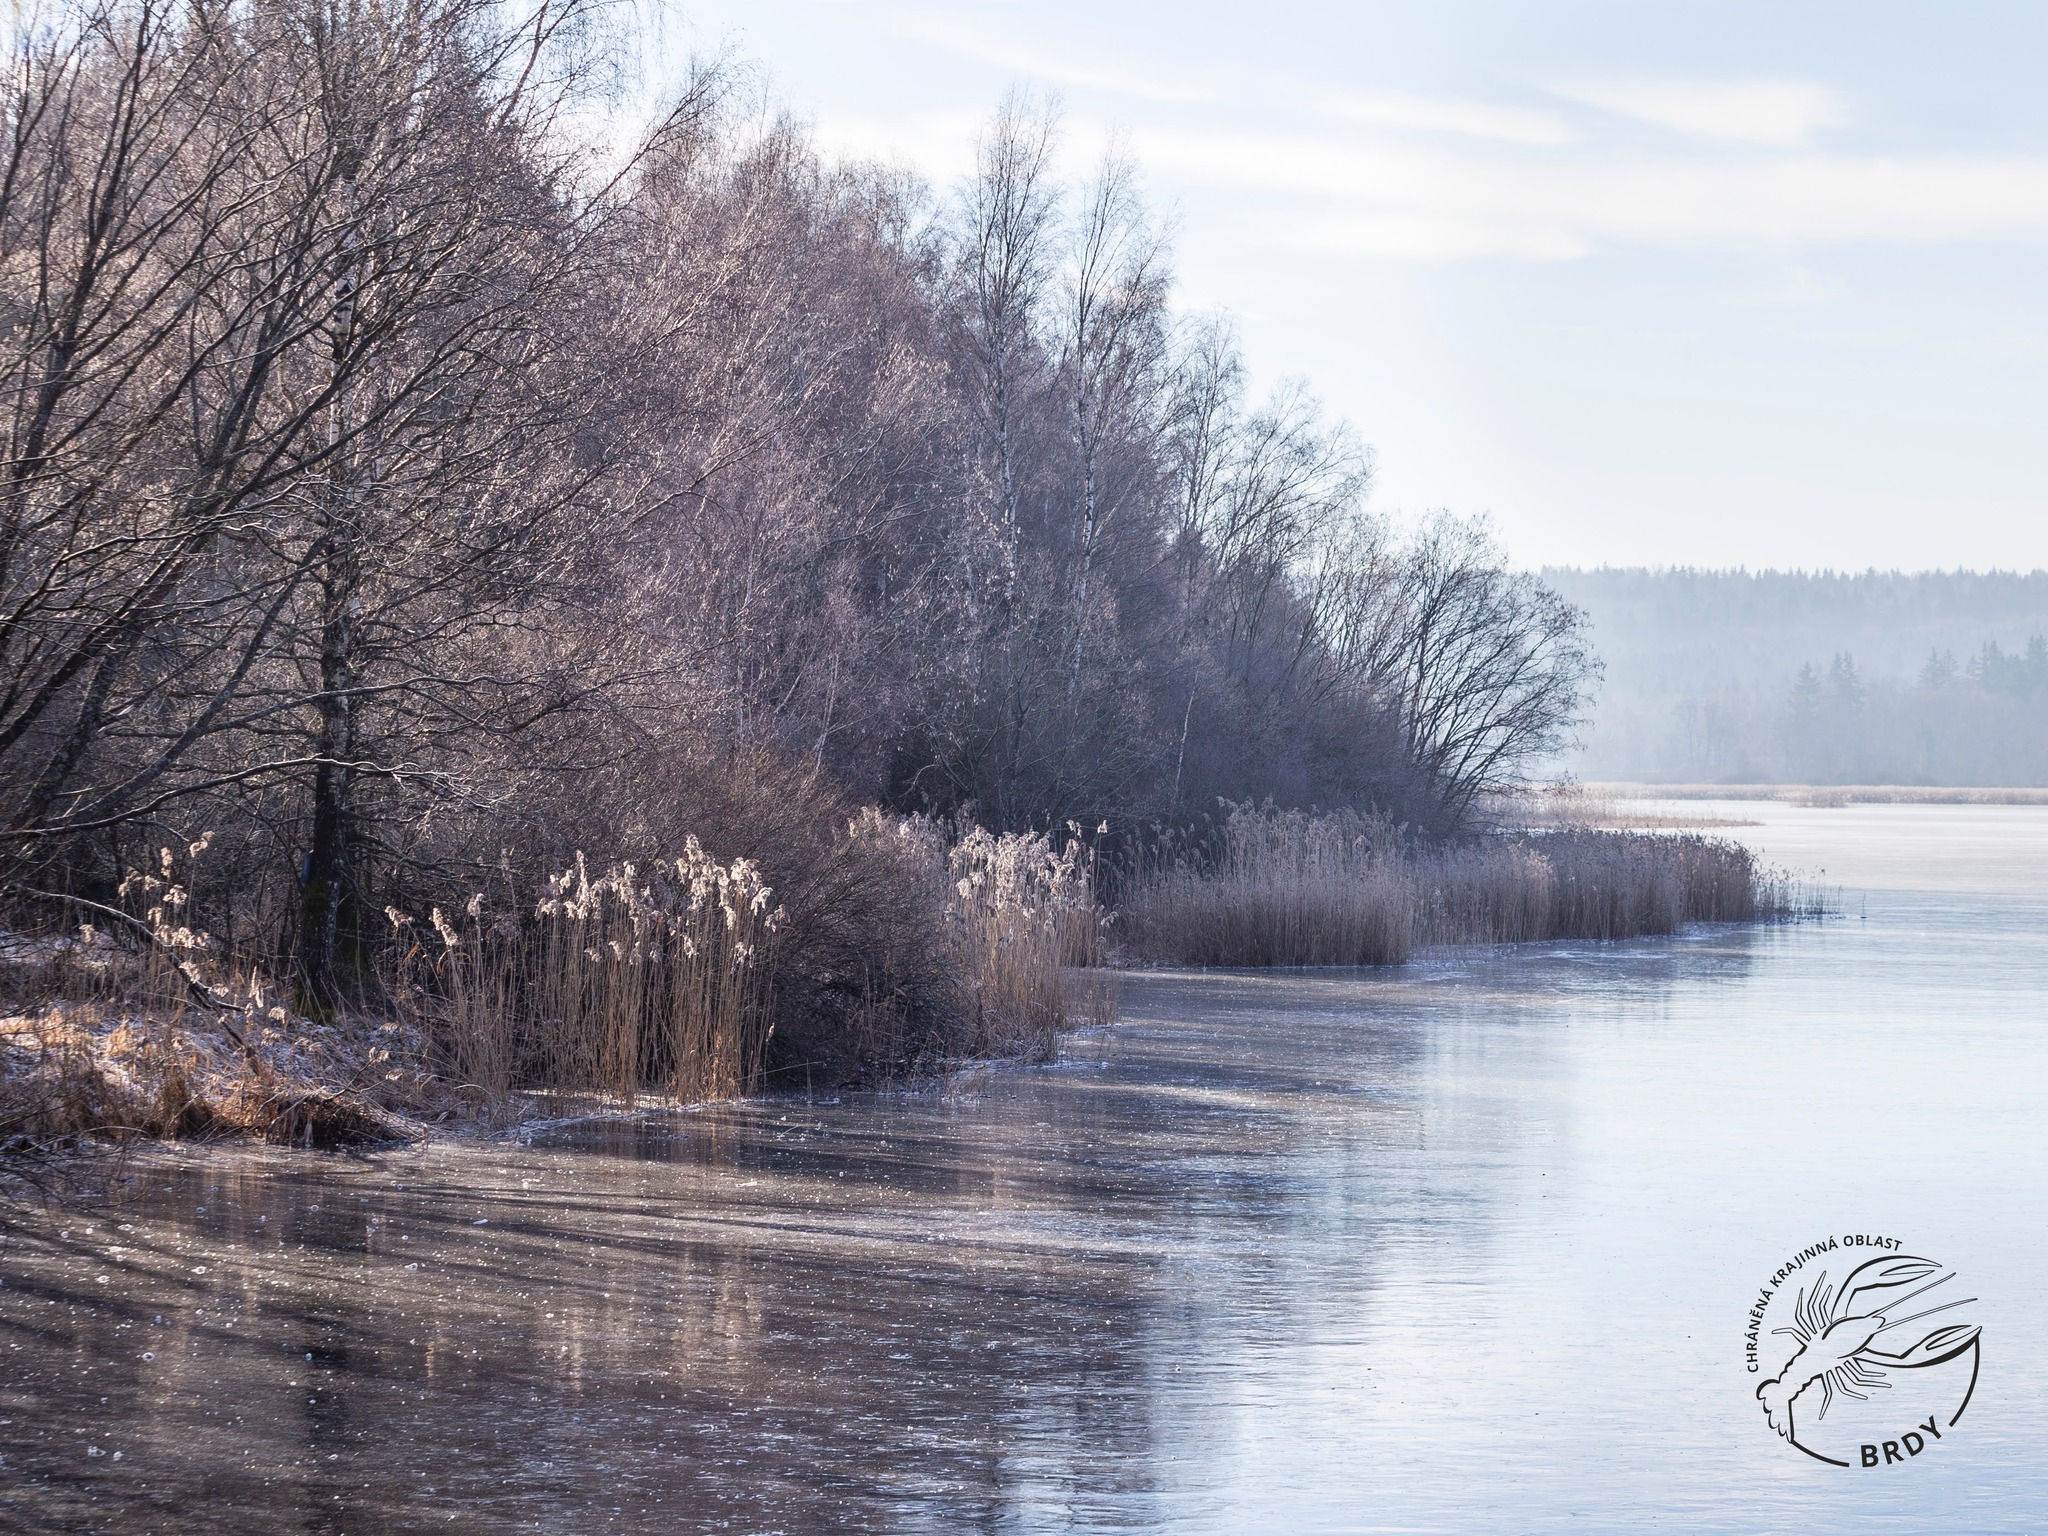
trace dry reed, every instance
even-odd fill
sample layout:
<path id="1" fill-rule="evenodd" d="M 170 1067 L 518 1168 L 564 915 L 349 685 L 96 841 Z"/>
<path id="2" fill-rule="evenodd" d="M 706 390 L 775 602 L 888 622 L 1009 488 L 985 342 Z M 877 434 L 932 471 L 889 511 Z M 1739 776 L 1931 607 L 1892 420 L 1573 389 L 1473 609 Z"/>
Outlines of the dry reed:
<path id="1" fill-rule="evenodd" d="M 1186 965 L 1362 965 L 1399 963 L 1413 947 L 1416 910 L 1403 852 L 1386 822 L 1350 811 L 1319 815 L 1236 808 L 1229 814 L 1217 848 L 1172 850 L 1132 873 L 1117 920 L 1123 948 L 1143 960 Z"/>
<path id="2" fill-rule="evenodd" d="M 1113 979 L 1104 970 L 1103 919 L 1095 897 L 1094 855 L 1073 826 L 1061 841 L 1043 833 L 999 834 L 965 823 L 949 838 L 944 827 L 924 817 L 891 818 L 871 809 L 856 821 L 852 832 L 869 846 L 890 846 L 918 872 L 949 984 L 951 1026 L 935 1044 L 939 1056 L 1047 1059 L 1059 1034 L 1082 1023 L 1105 1022 L 1114 1012 Z"/>
<path id="3" fill-rule="evenodd" d="M 1044 834 L 995 835 L 975 826 L 948 852 L 952 889 L 945 916 L 961 969 L 967 1027 L 963 1054 L 1048 1058 L 1058 1035 L 1083 1020 L 1103 1021 L 1113 1007 L 1103 989 L 1101 919 L 1094 895 L 1092 867 L 1077 830 L 1059 846 Z M 1094 966 L 1079 994 L 1071 967 Z"/>
<path id="4" fill-rule="evenodd" d="M 628 1102 L 645 1091 L 685 1100 L 729 1098 L 763 1087 L 775 1022 L 778 967 L 797 963 L 797 943 L 784 944 L 786 915 L 758 868 L 745 859 L 722 865 L 691 839 L 681 857 L 643 867 L 620 863 L 595 876 L 580 855 L 529 914 L 489 914 L 478 897 L 458 921 L 433 912 L 398 990 L 462 1088 L 495 1105 L 515 1090 L 605 1094 Z M 900 911 L 874 914 L 877 934 L 908 926 L 912 936 L 863 959 L 856 1001 L 843 1013 L 836 1071 L 872 1080 L 962 1057 L 1046 1058 L 1061 1031 L 1107 1015 L 1113 1000 L 1104 975 L 1078 981 L 1071 970 L 1103 959 L 1090 856 L 1078 836 L 995 835 L 970 824 L 951 839 L 937 823 L 868 810 L 847 826 L 843 857 L 868 877 L 857 888 Z"/>
<path id="5" fill-rule="evenodd" d="M 1123 946 L 1137 960 L 1179 965 L 1260 966 L 1400 964 L 1419 945 L 1493 944 L 1552 939 L 1616 939 L 1673 932 L 1689 921 L 1746 921 L 1791 914 L 1794 894 L 1737 843 L 1698 836 L 1576 830 L 1489 836 L 1442 848 L 1413 848 L 1383 821 L 1351 812 L 1316 814 L 1236 807 L 1213 845 L 1143 865 L 1129 878 L 1119 919 Z"/>
<path id="6" fill-rule="evenodd" d="M 680 856 L 647 865 L 617 863 L 595 878 L 580 853 L 571 869 L 548 880 L 545 893 L 529 913 L 488 914 L 483 896 L 474 897 L 458 922 L 434 909 L 426 935 L 408 951 L 398 995 L 418 1016 L 462 1086 L 495 1101 L 514 1089 L 604 1093 L 628 1100 L 647 1090 L 685 1099 L 729 1098 L 756 1085 L 771 1028 L 772 948 L 783 917 L 757 867 L 746 859 L 721 864 L 691 838 Z M 413 926 L 396 911 L 388 914 L 396 930 Z"/>
<path id="7" fill-rule="evenodd" d="M 643 1094 L 690 1101 L 732 1097 L 762 1088 L 779 1011 L 802 1022 L 820 999 L 819 982 L 854 945 L 850 1007 L 814 1019 L 841 1036 L 833 1077 L 878 1080 L 968 1057 L 1045 1059 L 1074 1024 L 1107 1021 L 1114 1005 L 1090 850 L 1075 836 L 1004 835 L 867 812 L 854 819 L 833 857 L 846 882 L 809 891 L 802 912 L 814 931 L 845 926 L 833 946 L 800 954 L 777 894 L 750 860 L 719 861 L 690 838 L 678 858 L 593 869 L 583 856 L 524 901 L 471 899 L 452 915 L 435 908 L 421 921 L 391 909 L 392 963 L 381 978 L 383 1008 L 305 1019 L 272 1002 L 285 994 L 254 971 L 231 967 L 209 936 L 179 926 L 184 897 L 169 850 L 121 887 L 126 909 L 65 935 L 0 933 L 0 986 L 17 1011 L 0 1021 L 0 1148 L 18 1163 L 93 1137 L 253 1134 L 294 1143 L 419 1135 L 430 1121 L 503 1122 L 562 1095 L 630 1103 Z"/>

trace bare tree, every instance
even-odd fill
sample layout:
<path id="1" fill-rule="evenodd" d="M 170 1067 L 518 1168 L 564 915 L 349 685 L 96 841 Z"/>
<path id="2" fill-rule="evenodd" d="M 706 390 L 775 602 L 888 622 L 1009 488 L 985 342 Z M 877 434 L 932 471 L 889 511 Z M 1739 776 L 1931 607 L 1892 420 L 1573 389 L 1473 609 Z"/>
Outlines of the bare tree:
<path id="1" fill-rule="evenodd" d="M 1125 487 L 1115 484 L 1107 447 L 1120 430 L 1144 418 L 1163 353 L 1166 280 L 1164 245 L 1150 228 L 1135 186 L 1135 169 L 1128 159 L 1112 150 L 1085 195 L 1069 267 L 1060 363 L 1069 406 L 1077 485 L 1072 657 L 1067 688 L 1070 704 L 1077 698 L 1085 655 L 1095 568 L 1106 527 L 1121 507 Z"/>
<path id="2" fill-rule="evenodd" d="M 1395 591 L 1376 597 L 1385 617 L 1373 625 L 1363 661 L 1382 696 L 1395 705 L 1408 757 L 1421 782 L 1432 830 L 1448 835 L 1465 829 L 1478 796 L 1511 787 L 1532 764 L 1556 751 L 1579 721 L 1600 667 L 1590 648 L 1585 615 L 1528 573 L 1511 570 L 1482 520 L 1463 521 L 1440 514 L 1422 528 L 1399 558 Z"/>
<path id="3" fill-rule="evenodd" d="M 1015 91 L 1006 96 L 977 147 L 977 173 L 969 185 L 961 266 L 965 299 L 962 329 L 975 370 L 976 404 L 995 465 L 1001 519 L 1011 568 L 1004 575 L 1005 590 L 1013 597 L 1021 492 L 1015 437 L 1021 396 L 1031 390 L 1042 362 L 1037 324 L 1051 273 L 1057 206 L 1048 168 L 1058 125 L 1052 105 L 1033 103 Z"/>
<path id="4" fill-rule="evenodd" d="M 898 172 L 831 161 L 787 117 L 747 108 L 708 70 L 623 155 L 580 136 L 578 102 L 612 75 L 606 0 L 54 0 L 0 90 L 0 877 L 12 897 L 105 901 L 146 844 L 217 831 L 208 921 L 295 970 L 305 1006 L 327 1011 L 373 983 L 386 906 L 432 906 L 491 868 L 679 839 L 721 775 L 771 788 L 732 828 L 842 827 L 852 802 L 979 815 L 1007 827 L 1183 814 L 1217 796 L 1407 808 L 1433 829 L 1457 831 L 1478 794 L 1522 773 L 1569 728 L 1592 670 L 1579 621 L 1472 527 L 1440 520 L 1407 544 L 1364 510 L 1370 455 L 1297 384 L 1253 404 L 1229 327 L 1172 323 L 1166 246 L 1117 154 L 1080 190 L 1054 180 L 1052 112 L 1012 97 L 984 136 L 974 183 L 947 202 Z"/>
<path id="5" fill-rule="evenodd" d="M 8 107 L 15 163 L 0 204 L 11 291 L 9 505 L 2 533 L 0 773 L 7 783 L 9 856 L 32 867 L 43 848 L 266 786 L 305 786 L 297 940 L 310 1000 L 331 1005 L 344 907 L 359 894 L 363 777 L 447 789 L 452 775 L 433 759 L 434 734 L 531 714 L 489 643 L 579 525 L 562 514 L 606 469 L 585 450 L 590 381 L 571 378 L 565 341 L 606 194 L 579 189 L 575 153 L 556 147 L 552 126 L 571 75 L 544 76 L 535 59 L 577 7 L 553 3 L 516 17 L 480 0 L 333 9 L 314 0 L 253 10 L 109 2 L 77 10 L 29 57 Z M 365 722 L 380 711 L 405 725 L 376 746 Z"/>

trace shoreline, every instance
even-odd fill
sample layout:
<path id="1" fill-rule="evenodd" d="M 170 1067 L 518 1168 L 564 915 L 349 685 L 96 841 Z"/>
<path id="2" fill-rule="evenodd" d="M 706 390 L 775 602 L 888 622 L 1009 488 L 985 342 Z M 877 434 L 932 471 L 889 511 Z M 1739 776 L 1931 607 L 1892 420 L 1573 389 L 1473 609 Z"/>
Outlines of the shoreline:
<path id="1" fill-rule="evenodd" d="M 1664 784 L 1635 781 L 1587 781 L 1581 787 L 1588 796 L 1631 801 L 1677 800 L 1778 802 L 1825 808 L 1854 804 L 2007 805 L 2048 805 L 2048 787 L 1956 787 L 1901 785 L 1731 784 Z"/>
<path id="2" fill-rule="evenodd" d="M 364 1092 L 361 1063 L 331 1048 L 351 1035 L 370 1041 L 388 1038 L 374 1022 L 321 1026 L 330 1050 L 314 1053 L 265 1051 L 255 1072 L 218 1020 L 154 1019 L 127 1014 L 70 1021 L 61 1002 L 39 1017 L 18 1013 L 0 1020 L 0 1042 L 13 1043 L 53 1022 L 67 1035 L 65 1071 L 90 1070 L 100 1092 L 117 1094 L 166 1118 L 154 1124 L 140 1117 L 51 1132 L 43 1143 L 21 1134 L 0 1149 L 0 1203 L 42 1194 L 138 1153 L 185 1149 L 270 1149 L 354 1156 L 380 1151 L 527 1143 L 539 1131 L 580 1124 L 624 1123 L 650 1116 L 684 1116 L 737 1104 L 935 1092 L 970 1074 L 1058 1064 L 1064 1042 L 1113 1030 L 1117 1021 L 1084 1020 L 1060 1034 L 1050 1055 L 1027 1052 L 948 1059 L 927 1073 L 816 1091 L 763 1089 L 734 1096 L 684 1099 L 651 1091 L 629 1098 L 593 1091 L 519 1089 L 484 1107 L 460 1086 L 415 1080 L 410 1093 L 389 1097 Z M 1441 969 L 1465 961 L 1571 944 L 1609 946 L 1802 921 L 1815 914 L 1802 911 L 1752 919 L 1688 921 L 1675 933 L 1645 933 L 1610 939 L 1571 937 L 1420 945 L 1402 961 L 1363 965 L 1195 965 L 1132 961 L 1101 967 L 1116 986 L 1124 976 L 1312 977 Z M 320 1101 L 340 1111 L 332 1133 L 305 1135 L 306 1106 Z M 126 1040 L 145 1033 L 169 1061 L 134 1055 Z M 248 1100 L 259 1088 L 278 1112 L 267 1126 Z M 81 1190 L 66 1196 L 119 1202 L 110 1191 Z M 166 1096 L 182 1096 L 185 1103 L 172 1109 Z"/>

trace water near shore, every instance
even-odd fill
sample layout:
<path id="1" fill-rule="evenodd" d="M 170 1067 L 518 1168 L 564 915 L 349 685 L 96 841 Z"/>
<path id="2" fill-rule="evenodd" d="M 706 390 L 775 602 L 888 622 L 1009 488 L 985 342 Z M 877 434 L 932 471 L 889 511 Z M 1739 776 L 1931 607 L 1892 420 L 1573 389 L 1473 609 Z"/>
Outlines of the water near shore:
<path id="1" fill-rule="evenodd" d="M 1453 958 L 1386 973 L 1134 976 L 1120 1028 L 1072 1043 L 1061 1067 L 981 1073 L 947 1095 L 731 1106 L 660 1121 L 555 1129 L 528 1146 L 440 1147 L 355 1160 L 239 1148 L 149 1155 L 125 1206 L 92 1214 L 22 1212 L 0 1255 L 0 1527 L 19 1532 L 1175 1531 L 2037 1531 L 2048 1516 L 2048 916 L 2048 807 L 1743 805 L 1752 843 L 1843 888 L 1844 917 L 1824 924 Z M 1907 1464 L 1841 1471 L 1790 1452 L 1764 1425 L 1742 1357 L 1747 1309 L 1778 1265 L 1826 1235 L 1889 1235 L 1960 1270 L 1984 1327 L 1983 1374 L 1963 1421 Z"/>

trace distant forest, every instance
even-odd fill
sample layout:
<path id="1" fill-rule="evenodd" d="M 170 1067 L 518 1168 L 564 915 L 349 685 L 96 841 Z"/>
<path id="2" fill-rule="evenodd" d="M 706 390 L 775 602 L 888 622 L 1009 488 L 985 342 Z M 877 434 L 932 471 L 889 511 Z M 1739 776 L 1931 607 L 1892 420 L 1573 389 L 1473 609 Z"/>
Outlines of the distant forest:
<path id="1" fill-rule="evenodd" d="M 1899 783 L 1967 786 L 2048 784 L 2048 573 L 1830 573 L 1552 568 L 1542 580 L 1589 614 L 1594 647 L 1606 663 L 1605 681 L 1583 736 L 1584 750 L 1562 764 L 1582 778 L 1679 782 Z"/>

